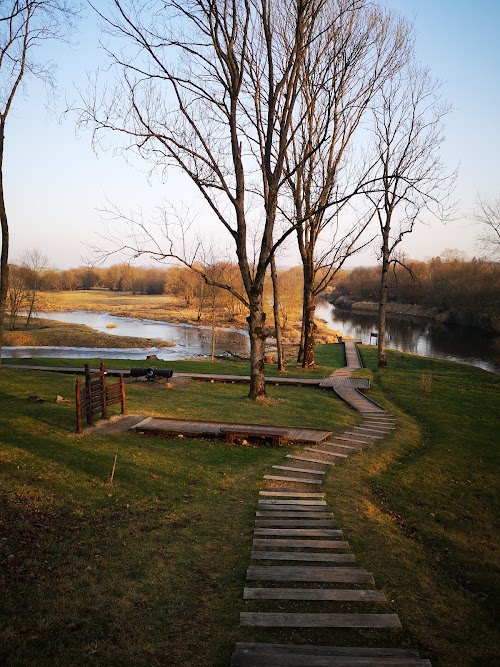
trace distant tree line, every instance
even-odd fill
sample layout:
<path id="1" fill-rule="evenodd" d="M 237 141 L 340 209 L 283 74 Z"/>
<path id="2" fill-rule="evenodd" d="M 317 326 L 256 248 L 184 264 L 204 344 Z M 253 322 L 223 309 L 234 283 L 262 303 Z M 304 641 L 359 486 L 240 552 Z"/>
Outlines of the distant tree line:
<path id="1" fill-rule="evenodd" d="M 394 265 L 389 274 L 389 290 L 388 297 L 389 305 L 394 303 L 411 304 L 426 309 L 435 309 L 446 316 L 443 320 L 449 323 L 456 323 L 473 326 L 500 332 L 500 263 L 481 259 L 468 260 L 462 255 L 454 251 L 447 251 L 442 256 L 423 261 L 405 259 L 404 264 L 408 269 L 398 264 Z M 353 303 L 366 302 L 378 303 L 380 284 L 380 267 L 361 267 L 343 273 L 336 283 L 334 293 L 334 301 L 337 306 L 351 308 Z"/>
<path id="2" fill-rule="evenodd" d="M 184 266 L 158 267 L 136 267 L 126 263 L 120 263 L 107 267 L 83 267 L 60 270 L 48 267 L 48 260 L 35 250 L 25 252 L 16 264 L 10 265 L 10 276 L 7 309 L 10 315 L 10 328 L 15 329 L 18 316 L 27 312 L 28 316 L 27 327 L 31 315 L 43 311 L 45 302 L 44 293 L 48 292 L 103 289 L 140 295 L 162 295 L 175 297 L 181 300 L 187 309 L 192 309 L 195 320 L 207 322 L 215 317 L 214 325 L 220 320 L 231 322 L 244 322 L 247 313 L 241 302 L 227 290 L 207 283 L 201 275 Z M 280 323 L 285 335 L 292 322 L 300 318 L 301 313 L 302 273 L 300 267 L 278 271 L 281 287 L 278 308 Z M 203 269 L 211 276 L 232 285 L 237 289 L 241 278 L 237 265 L 229 262 L 219 262 Z M 273 291 L 270 276 L 265 285 L 265 298 L 268 312 L 273 310 Z"/>

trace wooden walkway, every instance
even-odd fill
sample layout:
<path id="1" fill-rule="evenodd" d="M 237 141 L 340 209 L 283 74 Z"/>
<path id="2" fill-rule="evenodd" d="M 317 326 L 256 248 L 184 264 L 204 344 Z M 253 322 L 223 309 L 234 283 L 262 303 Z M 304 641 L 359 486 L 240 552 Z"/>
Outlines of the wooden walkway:
<path id="1" fill-rule="evenodd" d="M 376 589 L 373 575 L 358 563 L 321 490 L 321 484 L 329 469 L 366 447 L 380 447 L 384 437 L 395 429 L 395 418 L 358 391 L 367 385 L 350 379 L 351 371 L 362 366 L 354 341 L 346 341 L 346 368 L 331 375 L 321 386 L 334 389 L 348 404 L 364 415 L 360 425 L 337 435 L 330 435 L 299 453 L 286 455 L 286 464 L 272 466 L 270 474 L 264 475 L 264 487 L 259 493 L 257 505 L 251 561 L 246 574 L 247 584 L 243 590 L 244 609 L 240 615 L 241 632 L 253 627 L 252 638 L 260 629 L 268 640 L 275 628 L 292 630 L 299 643 L 237 642 L 230 662 L 233 667 L 432 667 L 429 660 L 421 658 L 418 651 L 405 648 L 374 648 L 363 644 L 373 644 L 373 632 L 387 634 L 390 643 L 398 642 L 394 634 L 402 629 L 398 615 L 377 610 L 386 600 L 384 592 Z M 312 631 L 324 632 L 333 628 L 332 639 L 344 629 L 357 633 L 356 646 L 311 645 Z M 346 609 L 338 610 L 343 603 L 348 605 Z"/>
<path id="2" fill-rule="evenodd" d="M 148 417 L 135 424 L 131 429 L 138 431 L 171 434 L 194 435 L 210 437 L 223 437 L 229 426 L 233 427 L 234 431 L 245 430 L 251 435 L 253 425 L 248 424 L 220 422 L 181 420 L 162 418 L 156 418 Z M 320 443 L 330 436 L 332 432 L 320 429 L 304 429 L 287 427 L 288 434 L 287 439 L 293 442 L 312 443 Z"/>

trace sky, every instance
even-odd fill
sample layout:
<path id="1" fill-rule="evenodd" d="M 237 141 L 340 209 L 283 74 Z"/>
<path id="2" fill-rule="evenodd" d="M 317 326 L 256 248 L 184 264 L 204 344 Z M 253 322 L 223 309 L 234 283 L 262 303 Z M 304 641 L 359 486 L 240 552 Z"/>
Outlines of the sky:
<path id="1" fill-rule="evenodd" d="M 4 186 L 11 233 L 10 259 L 13 263 L 27 250 L 37 249 L 46 255 L 51 266 L 62 269 L 80 266 L 90 258 L 87 244 L 99 243 L 98 233 L 102 226 L 101 209 L 110 201 L 125 209 L 152 209 L 163 200 L 176 200 L 189 206 L 194 198 L 193 190 L 177 172 L 170 172 L 165 183 L 148 174 L 147 165 L 137 162 L 132 166 L 110 152 L 94 152 L 89 132 L 75 130 L 75 115 L 63 113 L 68 104 L 77 100 L 77 89 L 85 88 L 88 74 L 104 61 L 98 45 L 99 32 L 94 14 L 86 11 L 72 47 L 62 44 L 46 45 L 40 56 L 51 58 L 58 65 L 57 79 L 60 92 L 58 100 L 48 99 L 44 87 L 31 80 L 17 100 L 7 125 L 4 164 Z M 500 0 L 386 0 L 385 4 L 415 22 L 417 56 L 443 84 L 442 92 L 454 109 L 446 120 L 446 141 L 441 154 L 448 170 L 459 169 L 454 197 L 458 202 L 458 213 L 452 222 L 418 226 L 405 240 L 403 250 L 408 257 L 423 259 L 439 255 L 447 249 L 457 249 L 472 258 L 476 253 L 475 242 L 480 229 L 469 221 L 478 194 L 496 198 L 500 193 L 500 41 L 497 34 L 500 21 Z M 376 259 L 373 247 L 350 260 L 350 266 L 375 264 Z M 283 265 L 299 264 L 291 248 L 280 260 Z"/>

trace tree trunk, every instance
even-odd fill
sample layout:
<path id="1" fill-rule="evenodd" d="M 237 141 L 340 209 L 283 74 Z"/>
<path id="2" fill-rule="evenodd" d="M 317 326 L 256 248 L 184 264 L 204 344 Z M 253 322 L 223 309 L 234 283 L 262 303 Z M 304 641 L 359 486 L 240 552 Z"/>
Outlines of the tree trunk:
<path id="1" fill-rule="evenodd" d="M 302 368 L 311 368 L 315 366 L 315 333 L 317 328 L 314 316 L 316 303 L 316 299 L 311 289 L 304 290 L 304 356 L 302 364 Z"/>
<path id="2" fill-rule="evenodd" d="M 298 352 L 297 359 L 297 364 L 302 364 L 304 359 L 304 355 L 305 333 L 305 320 L 306 318 L 304 314 L 304 303 L 303 306 L 303 312 L 301 326 L 301 333 Z"/>
<path id="3" fill-rule="evenodd" d="M 386 328 L 386 314 L 388 294 L 388 279 L 389 263 L 386 251 L 384 251 L 382 262 L 382 266 L 379 299 L 378 322 L 378 367 L 386 367 L 387 365 L 385 346 Z"/>
<path id="4" fill-rule="evenodd" d="M 8 282 L 8 264 L 9 234 L 8 223 L 5 205 L 3 185 L 3 165 L 5 126 L 4 119 L 0 119 L 0 213 L 1 233 L 2 237 L 1 242 L 0 269 L 0 369 L 2 365 L 1 360 L 2 345 L 4 326 L 4 319 L 6 307 Z"/>
<path id="5" fill-rule="evenodd" d="M 275 331 L 277 350 L 278 371 L 285 371 L 285 365 L 283 355 L 283 347 L 282 332 L 279 314 L 279 284 L 277 271 L 274 256 L 273 256 L 270 263 L 273 288 L 273 303 L 274 317 Z"/>
<path id="6" fill-rule="evenodd" d="M 250 301 L 250 313 L 247 319 L 249 327 L 250 347 L 250 361 L 251 367 L 250 388 L 248 397 L 252 399 L 258 399 L 266 396 L 264 366 L 265 344 L 265 337 L 264 327 L 266 316 L 263 306 L 263 302 L 262 289 L 256 294 L 252 295 Z"/>
<path id="7" fill-rule="evenodd" d="M 313 289 L 314 281 L 314 270 L 313 257 L 308 253 L 303 262 L 303 349 L 302 368 L 309 368 L 314 367 L 315 363 L 314 349 L 315 345 L 315 335 L 316 325 L 314 319 L 314 314 L 316 302 Z"/>

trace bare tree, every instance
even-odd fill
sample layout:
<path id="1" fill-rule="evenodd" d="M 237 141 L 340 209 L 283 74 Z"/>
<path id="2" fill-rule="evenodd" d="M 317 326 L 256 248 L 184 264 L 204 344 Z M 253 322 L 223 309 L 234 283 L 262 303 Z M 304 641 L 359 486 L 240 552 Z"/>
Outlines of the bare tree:
<path id="1" fill-rule="evenodd" d="M 173 165 L 181 170 L 197 188 L 208 208 L 226 231 L 234 244 L 244 289 L 238 292 L 202 273 L 206 282 L 228 290 L 247 307 L 251 352 L 250 398 L 265 396 L 264 358 L 265 340 L 264 280 L 273 252 L 294 229 L 287 229 L 272 241 L 280 197 L 285 180 L 285 159 L 289 146 L 291 129 L 301 83 L 301 65 L 311 44 L 318 37 L 316 21 L 327 0 L 205 0 L 133 2 L 113 0 L 114 12 L 100 15 L 114 49 L 108 44 L 107 51 L 117 75 L 114 87 L 95 85 L 86 98 L 80 121 L 93 129 L 96 143 L 100 141 L 104 133 L 120 133 L 124 140 L 123 151 L 131 150 L 150 161 L 154 168 L 166 169 Z M 142 227 L 120 245 L 136 254 L 147 252 L 158 258 L 175 257 L 195 268 L 196 256 L 189 259 L 169 244 L 145 247 L 145 231 Z"/>
<path id="2" fill-rule="evenodd" d="M 25 252 L 20 261 L 20 265 L 24 271 L 25 286 L 27 293 L 27 301 L 26 305 L 27 315 L 25 326 L 28 327 L 33 314 L 40 310 L 40 303 L 39 294 L 43 273 L 47 267 L 48 263 L 48 258 L 36 248 Z"/>
<path id="3" fill-rule="evenodd" d="M 32 58 L 45 41 L 53 39 L 66 39 L 72 21 L 76 16 L 74 5 L 70 0 L 1 0 L 0 5 L 0 218 L 2 237 L 0 260 L 0 368 L 1 366 L 1 351 L 8 284 L 9 227 L 4 193 L 3 172 L 6 124 L 16 96 L 26 78 L 32 76 L 41 79 L 52 87 L 54 68 L 50 63 L 39 64 Z"/>
<path id="4" fill-rule="evenodd" d="M 500 259 L 500 197 L 489 200 L 482 197 L 478 197 L 477 204 L 474 214 L 474 221 L 482 226 L 482 231 L 478 238 L 478 246 L 485 252 L 487 256 L 496 259 Z"/>
<path id="5" fill-rule="evenodd" d="M 455 180 L 455 174 L 447 174 L 439 155 L 440 148 L 444 140 L 443 119 L 451 109 L 441 96 L 439 83 L 431 77 L 429 71 L 410 63 L 398 76 L 389 80 L 381 90 L 373 107 L 374 131 L 378 168 L 381 187 L 377 193 L 366 193 L 376 208 L 381 238 L 380 256 L 381 266 L 378 323 L 378 364 L 381 368 L 387 365 L 385 349 L 386 316 L 389 282 L 389 271 L 392 264 L 405 264 L 396 254 L 399 245 L 426 212 L 443 219 L 450 214 L 452 207 L 449 202 L 449 195 Z"/>
<path id="6" fill-rule="evenodd" d="M 332 0 L 325 8 L 321 18 L 323 29 L 301 65 L 303 83 L 300 93 L 301 114 L 297 114 L 298 121 L 292 136 L 292 149 L 288 158 L 289 174 L 288 183 L 293 201 L 293 223 L 304 221 L 297 225 L 297 237 L 304 275 L 303 310 L 303 332 L 298 359 L 304 367 L 314 366 L 315 328 L 314 313 L 318 296 L 328 285 L 347 259 L 369 242 L 362 236 L 374 213 L 353 211 L 351 203 L 367 184 L 374 182 L 371 174 L 372 166 L 357 147 L 356 141 L 370 102 L 385 81 L 396 75 L 408 58 L 412 48 L 411 26 L 401 18 L 365 0 Z"/>

